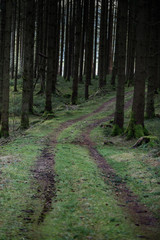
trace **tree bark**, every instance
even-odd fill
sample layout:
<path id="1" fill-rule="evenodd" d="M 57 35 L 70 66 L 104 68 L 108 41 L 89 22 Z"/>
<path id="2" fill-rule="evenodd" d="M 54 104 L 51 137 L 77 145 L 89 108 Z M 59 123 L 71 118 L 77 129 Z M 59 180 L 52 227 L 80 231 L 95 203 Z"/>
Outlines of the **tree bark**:
<path id="1" fill-rule="evenodd" d="M 12 13 L 12 2 L 13 1 L 9 0 L 5 2 L 4 3 L 4 10 L 5 22 L 3 22 L 3 27 L 5 28 L 1 30 L 4 34 L 3 44 L 2 46 L 4 49 L 3 55 L 2 55 L 4 59 L 3 60 L 3 81 L 2 90 L 3 88 L 2 97 L 2 105 L 1 124 L 1 131 L 0 133 L 1 137 L 8 137 L 9 135 L 9 89 L 10 69 L 10 53 L 11 37 L 11 33 Z"/>
<path id="2" fill-rule="evenodd" d="M 63 64 L 64 49 L 64 23 L 65 25 L 64 16 L 65 18 L 64 11 L 64 0 L 63 1 L 62 11 L 61 22 L 61 52 L 60 67 L 60 76 L 62 76 Z"/>
<path id="3" fill-rule="evenodd" d="M 52 110 L 52 98 L 53 84 L 55 87 L 57 72 L 57 64 L 56 62 L 57 58 L 57 54 L 55 46 L 56 46 L 56 33 L 57 15 L 57 0 L 55 1 L 49 0 L 49 19 L 48 38 L 48 53 L 47 70 L 46 89 L 46 96 L 45 109 L 47 112 L 51 112 Z"/>
<path id="4" fill-rule="evenodd" d="M 19 60 L 19 51 L 20 35 L 20 21 L 21 5 L 21 0 L 18 0 L 18 13 L 17 28 L 16 43 L 16 59 L 15 74 L 14 87 L 14 91 L 17 92 L 17 84 L 18 76 Z"/>
<path id="5" fill-rule="evenodd" d="M 127 18 L 128 4 L 128 0 L 120 0 L 118 6 L 118 17 L 117 22 L 118 20 L 119 28 L 117 33 L 117 37 L 116 41 L 118 41 L 119 50 L 118 53 L 118 80 L 116 96 L 116 107 L 114 121 L 114 125 L 113 134 L 116 135 L 120 133 L 118 132 L 122 132 L 123 128 L 124 120 L 124 96 L 125 76 L 125 67 L 126 51 L 126 47 L 127 27 Z"/>
<path id="6" fill-rule="evenodd" d="M 67 0 L 67 7 L 66 18 L 66 22 L 65 37 L 65 49 L 64 64 L 64 76 L 65 80 L 67 76 L 68 62 L 68 51 L 69 41 L 68 43 L 69 38 L 68 40 L 69 36 L 68 28 L 69 22 L 69 0 Z"/>
<path id="7" fill-rule="evenodd" d="M 85 47 L 86 33 L 86 29 L 88 18 L 88 0 L 84 0 L 84 4 L 83 17 L 83 24 L 82 28 L 83 28 L 81 35 L 81 43 L 80 58 L 80 65 L 79 78 L 79 82 L 81 83 L 83 82 L 83 78 L 84 62 L 84 53 Z"/>
<path id="8" fill-rule="evenodd" d="M 99 47 L 99 88 L 102 89 L 104 87 L 105 83 L 105 69 L 104 71 L 105 63 L 105 59 L 106 57 L 107 59 L 105 50 L 106 42 L 105 44 L 106 37 L 105 39 L 106 29 L 106 22 L 105 24 L 106 16 L 105 17 L 106 9 L 106 1 L 108 0 L 102 0 L 101 7 L 101 12 L 100 29 L 100 37 L 99 42 L 100 40 Z"/>
<path id="9" fill-rule="evenodd" d="M 34 30 L 34 17 L 35 1 L 31 0 L 28 0 L 26 3 L 25 19 L 24 26 L 24 35 L 25 33 L 24 40 L 24 60 L 23 79 L 22 99 L 21 119 L 21 128 L 26 130 L 29 126 L 29 113 L 30 102 L 32 91 L 33 71 L 33 58 Z"/>
<path id="10" fill-rule="evenodd" d="M 132 85 L 133 85 L 134 73 L 135 54 L 135 35 L 136 31 L 135 18 L 135 2 L 136 1 L 133 0 L 129 1 L 129 16 L 128 33 L 128 38 L 127 55 L 127 60 L 126 77 L 126 81 L 130 87 L 131 84 Z"/>
<path id="11" fill-rule="evenodd" d="M 76 4 L 76 24 L 75 41 L 75 48 L 74 65 L 74 73 L 73 77 L 72 94 L 72 104 L 76 104 L 77 103 L 78 93 L 78 74 L 79 64 L 80 50 L 79 46 L 80 46 L 81 29 L 82 21 L 82 15 L 81 2 L 80 0 L 76 0 L 74 4 Z"/>
<path id="12" fill-rule="evenodd" d="M 136 68 L 135 73 L 134 92 L 132 110 L 131 118 L 129 124 L 127 131 L 127 137 L 129 138 L 136 137 L 140 137 L 146 134 L 146 131 L 144 127 L 144 118 L 145 96 L 145 91 L 146 69 L 146 36 L 147 8 L 147 2 L 144 0 L 137 0 L 136 3 L 136 14 L 137 12 L 136 21 L 137 25 L 136 30 Z"/>
<path id="13" fill-rule="evenodd" d="M 14 78 L 15 66 L 15 37 L 16 25 L 16 21 L 17 5 L 17 0 L 15 0 L 15 3 L 14 4 L 12 18 L 13 18 L 12 23 L 12 48 L 11 53 L 12 51 L 11 66 L 11 76 L 12 80 Z"/>
<path id="14" fill-rule="evenodd" d="M 94 40 L 95 38 L 94 45 L 94 56 L 93 71 L 93 79 L 95 79 L 96 73 L 97 59 L 97 39 L 98 25 L 98 16 L 99 4 L 99 0 L 97 0 L 96 5 L 96 14 L 95 29 L 95 36 Z"/>
<path id="15" fill-rule="evenodd" d="M 157 51 L 158 47 L 157 38 L 157 23 L 156 25 L 157 20 L 156 16 L 157 12 L 157 8 L 155 8 L 156 1 L 154 0 L 151 2 L 150 3 L 150 9 L 149 30 L 149 49 L 148 68 L 148 80 L 147 93 L 147 97 L 146 114 L 147 118 L 153 118 L 155 115 L 154 101 L 155 93 L 157 78 Z"/>
<path id="16" fill-rule="evenodd" d="M 95 0 L 89 0 L 89 17 L 87 26 L 86 47 L 86 73 L 85 90 L 85 99 L 87 100 L 89 97 L 89 86 L 91 83 L 92 66 L 93 58 L 93 42 L 94 24 L 94 16 Z"/>
<path id="17" fill-rule="evenodd" d="M 109 17 L 108 35 L 108 46 L 107 51 L 108 49 L 107 56 L 107 74 L 111 74 L 112 70 L 112 54 L 113 56 L 112 51 L 112 45 L 113 29 L 113 0 L 110 0 L 110 4 Z"/>

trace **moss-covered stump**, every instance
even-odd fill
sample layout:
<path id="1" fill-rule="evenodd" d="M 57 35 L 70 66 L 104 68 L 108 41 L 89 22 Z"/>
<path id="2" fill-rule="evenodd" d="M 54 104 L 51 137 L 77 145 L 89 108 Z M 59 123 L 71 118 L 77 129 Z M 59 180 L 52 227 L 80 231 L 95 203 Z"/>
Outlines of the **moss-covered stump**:
<path id="1" fill-rule="evenodd" d="M 113 127 L 112 136 L 122 135 L 121 134 L 123 133 L 124 129 L 119 127 L 117 124 L 114 124 Z"/>

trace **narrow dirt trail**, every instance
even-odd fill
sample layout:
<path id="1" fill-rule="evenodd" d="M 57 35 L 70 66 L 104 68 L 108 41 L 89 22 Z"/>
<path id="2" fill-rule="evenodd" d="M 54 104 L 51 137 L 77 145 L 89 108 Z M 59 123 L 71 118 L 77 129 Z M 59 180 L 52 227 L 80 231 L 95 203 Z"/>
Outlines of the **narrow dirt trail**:
<path id="1" fill-rule="evenodd" d="M 76 119 L 71 120 L 73 119 L 67 121 L 63 123 L 56 129 L 54 131 L 48 138 L 45 144 L 45 146 L 41 154 L 36 163 L 35 167 L 32 171 L 33 175 L 36 180 L 38 184 L 37 192 L 39 197 L 43 202 L 43 208 L 38 218 L 38 224 L 42 223 L 44 221 L 45 217 L 52 207 L 52 201 L 55 196 L 56 198 L 55 177 L 54 165 L 55 163 L 54 159 L 55 155 L 54 150 L 56 146 L 59 134 L 64 130 L 70 126 L 85 119 L 94 115 L 106 109 L 111 105 L 114 103 L 116 98 L 114 97 L 101 105 L 95 110 L 92 112 L 84 115 Z M 131 92 L 130 92 L 126 94 L 127 96 L 131 94 Z"/>
<path id="2" fill-rule="evenodd" d="M 158 239 L 158 225 L 157 221 L 149 211 L 144 205 L 139 203 L 138 197 L 133 194 L 131 190 L 127 187 L 125 182 L 117 182 L 117 175 L 115 171 L 99 153 L 96 149 L 96 143 L 92 142 L 90 138 L 90 132 L 101 123 L 112 119 L 115 114 L 111 114 L 111 115 L 104 118 L 96 120 L 90 124 L 84 129 L 80 140 L 73 142 L 73 144 L 77 144 L 85 146 L 89 149 L 90 154 L 97 164 L 97 165 L 101 170 L 103 174 L 104 181 L 112 186 L 118 201 L 120 201 L 121 205 L 129 214 L 133 222 L 143 230 L 144 234 L 143 238 L 148 239 Z M 110 109 L 116 98 L 113 98 L 108 101 L 104 103 L 98 108 L 92 112 L 73 120 L 69 120 L 63 123 L 56 129 L 54 131 L 47 140 L 46 145 L 37 161 L 35 168 L 33 172 L 39 186 L 37 191 L 39 196 L 43 200 L 44 204 L 42 211 L 39 216 L 38 220 L 38 224 L 43 222 L 47 214 L 52 208 L 52 200 L 56 197 L 55 178 L 54 166 L 55 162 L 54 161 L 55 153 L 53 153 L 57 143 L 59 134 L 64 130 L 74 124 L 97 114 L 103 111 Z M 132 100 L 129 100 L 125 105 L 125 109 L 127 109 L 131 106 Z M 130 96 L 131 92 L 126 94 L 126 96 Z"/>

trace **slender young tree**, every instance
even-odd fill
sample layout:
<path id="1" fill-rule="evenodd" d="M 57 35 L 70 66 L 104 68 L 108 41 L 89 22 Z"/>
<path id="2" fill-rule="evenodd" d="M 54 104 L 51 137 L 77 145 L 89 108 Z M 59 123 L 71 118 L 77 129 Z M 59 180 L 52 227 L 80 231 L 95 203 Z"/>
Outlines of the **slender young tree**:
<path id="1" fill-rule="evenodd" d="M 136 31 L 135 16 L 136 12 L 135 11 L 135 3 L 137 3 L 133 0 L 130 0 L 129 3 L 129 15 L 128 32 L 128 36 L 127 53 L 127 57 L 126 78 L 126 82 L 130 85 L 132 84 L 133 86 L 134 72 L 135 54 L 135 35 Z"/>
<path id="2" fill-rule="evenodd" d="M 66 1 L 62 0 L 62 9 L 61 24 L 61 49 L 60 64 L 60 76 L 62 76 L 63 63 L 64 49 L 64 28 L 65 22 L 64 17 L 65 19 L 64 10 L 64 2 Z"/>
<path id="3" fill-rule="evenodd" d="M 35 60 L 34 73 L 34 77 L 37 78 L 37 82 L 40 77 L 41 66 L 41 58 L 39 54 L 40 53 L 42 53 L 43 45 L 43 19 L 44 21 L 43 14 L 44 0 L 38 0 L 36 4 L 36 35 L 36 47 Z"/>
<path id="4" fill-rule="evenodd" d="M 18 16 L 17 23 L 16 27 L 17 25 L 16 36 L 16 59 L 15 72 L 15 76 L 14 87 L 14 91 L 17 92 L 17 83 L 18 77 L 19 61 L 19 52 L 20 36 L 20 19 L 21 21 L 20 17 L 21 19 L 20 13 L 21 15 L 21 0 L 18 0 Z"/>
<path id="5" fill-rule="evenodd" d="M 57 76 L 57 65 L 56 60 L 57 60 L 56 43 L 56 34 L 57 16 L 57 1 L 59 0 L 51 1 L 53 0 L 49 0 L 49 20 L 48 25 L 49 23 L 48 34 L 48 48 L 47 55 L 48 53 L 47 70 L 46 89 L 46 96 L 45 109 L 47 112 L 51 112 L 52 110 L 52 93 L 54 87 L 55 89 L 55 85 Z"/>
<path id="6" fill-rule="evenodd" d="M 72 47 L 74 43 L 74 22 L 75 24 L 73 17 L 73 10 L 75 7 L 75 1 L 73 0 L 73 1 L 71 0 L 70 5 L 70 14 L 69 29 L 69 42 L 68 57 L 68 62 L 67 77 L 67 81 L 70 81 L 71 74 L 71 70 L 72 66 L 71 65 L 73 56 L 72 53 L 73 47 Z"/>
<path id="7" fill-rule="evenodd" d="M 83 8 L 82 10 L 83 17 L 82 21 L 83 21 L 82 25 L 81 40 L 80 61 L 79 79 L 79 82 L 82 83 L 83 83 L 83 79 L 84 65 L 84 52 L 85 48 L 86 32 L 86 28 L 88 21 L 88 0 L 83 0 L 83 6 L 82 4 Z"/>
<path id="8" fill-rule="evenodd" d="M 113 87 L 113 89 L 115 89 L 116 81 L 117 72 L 118 68 L 118 42 L 117 40 L 116 42 L 117 37 L 117 34 L 119 30 L 118 31 L 119 25 L 116 21 L 115 26 L 115 37 L 116 35 L 115 39 L 116 43 L 115 44 L 115 49 L 114 58 L 114 62 L 112 72 L 111 80 L 111 84 Z M 117 18 L 117 5 L 116 3 L 115 10 L 115 18 Z"/>
<path id="9" fill-rule="evenodd" d="M 3 35 L 3 38 L 1 47 L 3 48 L 3 52 L 2 57 L 3 57 L 2 61 L 3 64 L 2 69 L 3 67 L 2 73 L 2 77 L 3 81 L 2 86 L 2 104 L 1 123 L 1 129 L 0 136 L 3 137 L 8 137 L 9 135 L 9 89 L 10 69 L 10 52 L 11 38 L 11 34 L 12 14 L 12 1 L 10 0 L 6 1 L 2 1 L 3 7 L 2 11 L 5 11 L 2 14 L 4 18 L 3 20 L 2 18 L 2 29 L 1 31 Z"/>
<path id="10" fill-rule="evenodd" d="M 74 73 L 73 77 L 72 94 L 72 104 L 76 104 L 77 103 L 78 93 L 78 74 L 79 64 L 80 50 L 79 45 L 80 47 L 81 33 L 82 16 L 81 1 L 82 0 L 77 0 L 74 2 L 76 9 L 76 30 L 75 35 L 76 33 L 75 44 L 75 48 L 74 65 Z"/>
<path id="11" fill-rule="evenodd" d="M 112 51 L 113 53 L 112 47 L 113 29 L 113 0 L 110 0 L 109 18 L 108 34 L 108 40 L 107 55 L 107 74 L 111 74 L 112 70 L 112 54 L 113 56 Z"/>
<path id="12" fill-rule="evenodd" d="M 96 3 L 96 14 L 95 27 L 94 42 L 94 56 L 93 71 L 93 79 L 95 79 L 96 73 L 97 58 L 97 41 L 98 27 L 98 18 L 99 4 L 99 0 L 97 0 Z"/>
<path id="13" fill-rule="evenodd" d="M 68 53 L 69 41 L 68 43 L 69 39 L 69 28 L 68 30 L 69 26 L 69 0 L 67 0 L 66 6 L 67 4 L 66 14 L 66 18 L 65 33 L 65 49 L 64 64 L 64 78 L 68 77 L 67 76 L 68 62 Z"/>
<path id="14" fill-rule="evenodd" d="M 106 55 L 105 49 L 106 43 L 105 44 L 106 37 L 105 39 L 106 28 L 106 24 L 105 19 L 106 21 L 106 14 L 105 16 L 106 10 L 106 1 L 108 0 L 102 0 L 101 5 L 101 12 L 100 29 L 100 37 L 99 42 L 100 40 L 99 47 L 99 88 L 102 89 L 104 87 L 105 83 L 105 68 L 104 70 L 105 65 L 105 61 Z"/>
<path id="15" fill-rule="evenodd" d="M 41 68 L 41 87 L 39 92 L 38 93 L 40 94 L 44 94 L 45 92 L 45 85 L 46 77 L 46 73 L 47 55 L 46 57 L 47 51 L 47 45 L 48 29 L 48 8 L 49 8 L 48 4 L 48 0 L 45 0 L 44 5 L 44 13 L 43 30 L 43 48 L 42 46 L 43 51 L 41 55 L 41 63 L 42 61 Z"/>
<path id="16" fill-rule="evenodd" d="M 85 90 L 85 99 L 87 100 L 89 97 L 89 86 L 91 83 L 92 66 L 93 58 L 93 42 L 94 24 L 94 16 L 95 4 L 95 0 L 89 0 L 89 7 L 88 20 L 86 36 L 86 69 L 86 73 Z"/>
<path id="17" fill-rule="evenodd" d="M 33 53 L 34 33 L 34 17 L 35 1 L 31 0 L 28 0 L 25 4 L 25 13 L 24 32 L 25 36 L 24 37 L 24 60 L 23 79 L 22 99 L 21 119 L 21 128 L 26 130 L 29 126 L 29 105 L 32 109 L 32 107 L 28 104 L 32 102 L 30 100 L 32 93 L 32 89 L 33 73 Z"/>
<path id="18" fill-rule="evenodd" d="M 59 69 L 60 65 L 59 63 L 60 47 L 60 30 L 61 14 L 61 0 L 58 0 L 58 9 L 57 16 L 57 20 L 56 33 L 57 31 L 56 38 L 56 53 L 57 57 L 56 64 L 56 77 L 59 73 Z M 56 89 L 53 89 L 53 93 L 55 90 Z M 57 78 L 56 81 L 57 83 Z"/>
<path id="19" fill-rule="evenodd" d="M 12 22 L 12 46 L 11 50 L 12 48 L 11 53 L 12 54 L 11 61 L 11 76 L 12 80 L 14 78 L 15 66 L 15 36 L 16 26 L 16 22 L 17 6 L 17 0 L 15 0 L 14 3 L 13 7 Z"/>
<path id="20" fill-rule="evenodd" d="M 124 117 L 124 97 L 125 77 L 125 67 L 126 47 L 127 27 L 127 20 L 128 4 L 128 0 L 120 0 L 118 6 L 118 22 L 119 26 L 117 34 L 117 37 L 116 41 L 118 41 L 118 47 L 119 45 L 118 54 L 118 80 L 116 96 L 116 105 L 114 121 L 113 135 L 115 135 L 119 134 L 123 131 Z"/>

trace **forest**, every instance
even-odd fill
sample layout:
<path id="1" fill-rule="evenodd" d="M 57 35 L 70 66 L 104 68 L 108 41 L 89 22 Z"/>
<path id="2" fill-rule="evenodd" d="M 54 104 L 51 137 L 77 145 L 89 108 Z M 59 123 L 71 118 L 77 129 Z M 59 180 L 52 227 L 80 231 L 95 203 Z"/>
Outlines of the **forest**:
<path id="1" fill-rule="evenodd" d="M 132 240 L 145 239 L 156 240 L 160 239 L 160 63 L 160 1 L 138 0 L 0 0 L 0 216 L 0 240 L 61 240 L 65 239 L 72 240 Z"/>

